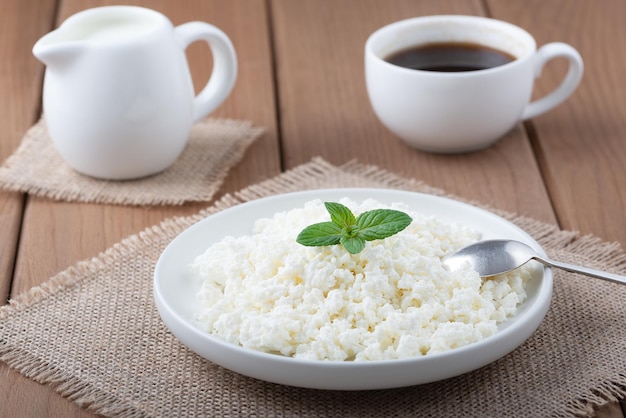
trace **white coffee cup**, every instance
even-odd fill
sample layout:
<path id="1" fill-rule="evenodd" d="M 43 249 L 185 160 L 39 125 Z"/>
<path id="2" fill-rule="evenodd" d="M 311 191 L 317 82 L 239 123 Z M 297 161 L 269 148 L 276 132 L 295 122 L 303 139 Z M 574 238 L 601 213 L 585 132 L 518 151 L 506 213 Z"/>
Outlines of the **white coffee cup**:
<path id="1" fill-rule="evenodd" d="M 365 70 L 367 90 L 375 113 L 387 128 L 414 148 L 437 153 L 459 153 L 481 150 L 493 144 L 519 122 L 539 115 L 557 106 L 573 93 L 582 78 L 583 70 L 582 58 L 575 49 L 564 43 L 549 43 L 537 50 L 534 38 L 526 31 L 509 23 L 489 18 L 454 15 L 440 15 L 414 18 L 397 22 L 384 27 L 371 34 L 365 45 Z M 440 72 L 407 68 L 389 63 L 385 59 L 395 53 L 415 46 L 451 42 L 477 44 L 505 52 L 515 57 L 513 61 L 493 68 L 460 72 Z M 562 83 L 552 93 L 530 103 L 535 78 L 539 76 L 545 63 L 558 56 L 568 59 L 569 69 Z"/>

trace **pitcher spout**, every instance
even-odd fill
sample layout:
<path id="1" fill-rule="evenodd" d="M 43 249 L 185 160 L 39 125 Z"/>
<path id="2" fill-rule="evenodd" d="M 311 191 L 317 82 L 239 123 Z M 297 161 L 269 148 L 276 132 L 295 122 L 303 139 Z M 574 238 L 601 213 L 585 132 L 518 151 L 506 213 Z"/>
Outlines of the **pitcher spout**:
<path id="1" fill-rule="evenodd" d="M 32 51 L 34 56 L 48 67 L 53 69 L 55 68 L 59 69 L 71 64 L 82 52 L 83 46 L 78 42 L 65 40 L 62 32 L 58 29 L 43 36 L 34 46 Z"/>

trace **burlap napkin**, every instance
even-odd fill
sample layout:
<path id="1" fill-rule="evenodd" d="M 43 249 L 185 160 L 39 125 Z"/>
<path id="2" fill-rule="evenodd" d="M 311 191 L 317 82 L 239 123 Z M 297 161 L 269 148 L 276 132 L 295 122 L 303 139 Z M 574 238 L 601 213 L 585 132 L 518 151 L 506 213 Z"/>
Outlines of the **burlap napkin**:
<path id="1" fill-rule="evenodd" d="M 0 359 L 30 378 L 50 386 L 78 404 L 100 414 L 126 416 L 290 416 L 313 417 L 436 416 L 475 417 L 592 415 L 594 406 L 626 396 L 626 287 L 556 270 L 553 304 L 544 322 L 527 342 L 510 354 L 486 367 L 446 381 L 401 389 L 351 392 L 308 390 L 267 383 L 235 374 L 200 358 L 180 344 L 165 328 L 153 304 L 152 275 L 155 263 L 165 246 L 187 227 L 206 216 L 239 203 L 277 193 L 324 187 L 359 186 L 408 189 L 441 195 L 445 194 L 418 181 L 404 179 L 372 167 L 353 163 L 338 168 L 318 159 L 222 200 L 194 216 L 171 219 L 119 243 L 96 258 L 82 262 L 15 299 L 10 306 L 0 308 Z M 560 260 L 626 273 L 626 256 L 617 245 L 603 243 L 597 239 L 559 230 L 554 226 L 508 213 L 498 212 L 536 237 L 550 255 Z"/>
<path id="2" fill-rule="evenodd" d="M 105 203 L 127 205 L 181 204 L 187 201 L 209 201 L 221 185 L 230 168 L 239 161 L 250 144 L 261 135 L 262 129 L 254 127 L 248 122 L 210 118 L 194 125 L 187 144 L 183 152 L 173 165 L 161 173 L 142 179 L 126 181 L 109 181 L 96 179 L 77 173 L 65 163 L 54 147 L 42 118 L 25 135 L 19 147 L 0 168 L 0 187 L 7 190 L 18 191 L 65 201 Z"/>

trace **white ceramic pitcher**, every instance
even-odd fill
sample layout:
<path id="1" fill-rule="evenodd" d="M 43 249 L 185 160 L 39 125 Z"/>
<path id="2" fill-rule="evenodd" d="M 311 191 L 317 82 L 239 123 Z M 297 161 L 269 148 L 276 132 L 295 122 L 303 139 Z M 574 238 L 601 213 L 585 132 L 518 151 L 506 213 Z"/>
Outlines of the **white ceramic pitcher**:
<path id="1" fill-rule="evenodd" d="M 163 15 L 153 10 L 131 6 L 108 6 L 85 10 L 70 17 L 56 30 L 42 37 L 33 48 L 34 55 L 46 65 L 43 94 L 44 115 L 50 136 L 59 153 L 73 169 L 93 177 L 109 179 L 129 179 L 147 176 L 164 170 L 176 160 L 184 148 L 193 123 L 205 117 L 221 104 L 231 92 L 237 76 L 237 57 L 230 39 L 218 28 L 204 22 L 189 22 L 176 27 Z M 199 40 L 208 42 L 213 56 L 212 75 L 203 89 L 196 97 L 185 54 L 188 45 Z"/>

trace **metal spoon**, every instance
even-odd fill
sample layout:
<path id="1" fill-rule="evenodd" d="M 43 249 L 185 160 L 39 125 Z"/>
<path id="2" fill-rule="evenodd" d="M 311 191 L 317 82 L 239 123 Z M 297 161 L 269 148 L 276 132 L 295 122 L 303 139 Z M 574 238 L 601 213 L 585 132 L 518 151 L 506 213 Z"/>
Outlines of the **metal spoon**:
<path id="1" fill-rule="evenodd" d="M 469 245 L 455 253 L 444 257 L 443 263 L 453 270 L 468 262 L 472 268 L 478 272 L 481 277 L 491 276 L 508 272 L 521 266 L 533 258 L 545 265 L 562 269 L 571 272 L 584 274 L 593 277 L 610 281 L 617 283 L 626 284 L 626 276 L 623 276 L 589 268 L 577 266 L 548 259 L 540 255 L 526 244 L 511 240 L 486 240 Z"/>

